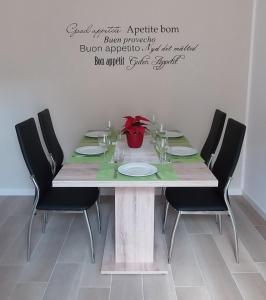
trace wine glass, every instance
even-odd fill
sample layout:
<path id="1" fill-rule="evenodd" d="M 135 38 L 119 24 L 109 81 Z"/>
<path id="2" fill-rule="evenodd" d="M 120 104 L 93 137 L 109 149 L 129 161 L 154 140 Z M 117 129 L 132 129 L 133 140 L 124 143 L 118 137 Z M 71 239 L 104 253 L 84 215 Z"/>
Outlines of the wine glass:
<path id="1" fill-rule="evenodd" d="M 106 153 L 109 149 L 110 141 L 110 140 L 109 136 L 107 134 L 103 134 L 105 135 L 98 136 L 98 142 L 99 146 L 101 146 L 103 148 L 104 152 L 104 159 L 106 155 Z"/>
<path id="2" fill-rule="evenodd" d="M 161 138 L 159 140 L 158 148 L 160 155 L 160 161 L 162 164 L 166 162 L 167 160 L 167 155 L 166 157 L 167 153 L 168 145 L 168 140 L 166 136 L 161 136 Z"/>
<path id="3" fill-rule="evenodd" d="M 158 124 L 156 120 L 155 115 L 152 115 L 152 118 L 150 123 L 151 123 L 150 127 L 151 139 L 152 137 L 151 142 L 152 144 L 156 144 L 156 139 L 158 132 L 158 127 L 157 129 L 158 125 L 157 127 Z"/>
<path id="4" fill-rule="evenodd" d="M 165 136 L 166 130 L 165 126 L 162 124 L 160 124 L 160 127 L 159 132 L 160 136 Z"/>
<path id="5" fill-rule="evenodd" d="M 107 127 L 108 135 L 110 138 L 111 140 L 112 130 L 112 125 L 110 120 L 109 119 Z"/>
<path id="6" fill-rule="evenodd" d="M 116 150 L 114 154 L 114 163 L 116 163 L 121 164 L 124 160 L 125 154 L 125 150 L 123 149 L 116 149 Z"/>
<path id="7" fill-rule="evenodd" d="M 121 132 L 119 132 L 117 136 L 117 141 L 122 141 L 123 137 L 123 136 Z"/>

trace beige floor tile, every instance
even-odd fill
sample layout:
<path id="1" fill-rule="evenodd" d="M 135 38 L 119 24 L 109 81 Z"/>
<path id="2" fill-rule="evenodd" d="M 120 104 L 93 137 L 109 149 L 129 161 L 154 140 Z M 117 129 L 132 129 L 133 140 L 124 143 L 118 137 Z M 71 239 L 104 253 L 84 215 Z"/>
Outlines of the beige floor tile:
<path id="1" fill-rule="evenodd" d="M 266 298 L 266 283 L 260 274 L 256 273 L 237 273 L 239 274 L 234 274 L 234 277 L 238 286 L 239 287 L 244 299 L 247 300 L 265 300 Z"/>
<path id="2" fill-rule="evenodd" d="M 190 235 L 193 242 L 193 246 L 195 250 L 204 279 L 211 296 L 212 297 L 217 300 L 237 300 L 242 298 L 236 285 L 221 255 L 213 239 L 210 235 Z"/>
<path id="3" fill-rule="evenodd" d="M 143 300 L 142 278 L 142 276 L 140 275 L 129 275 L 125 276 L 121 275 L 113 275 L 112 278 L 112 283 L 111 287 L 110 300 Z"/>
<path id="4" fill-rule="evenodd" d="M 4 196 L 6 197 L 1 197 L 0 202 L 0 225 L 4 223 L 8 217 L 12 215 L 14 211 L 15 211 L 18 204 L 17 203 L 18 201 L 13 200 L 12 197 L 10 197 Z"/>
<path id="5" fill-rule="evenodd" d="M 265 281 L 266 283 L 266 263 L 256 263 L 257 268 L 260 274 L 261 274 Z"/>
<path id="6" fill-rule="evenodd" d="M 192 215 L 186 215 L 182 216 L 182 220 L 183 219 L 188 233 L 197 234 L 212 234 L 212 231 L 210 227 L 210 220 L 212 221 L 214 226 L 217 227 L 217 225 L 215 222 L 215 218 L 214 216 Z"/>
<path id="7" fill-rule="evenodd" d="M 245 214 L 254 226 L 255 225 L 265 225 L 266 227 L 266 220 L 263 219 L 249 203 L 240 196 L 241 197 L 237 196 L 232 198 L 236 201 L 235 202 L 241 209 Z"/>
<path id="8" fill-rule="evenodd" d="M 172 272 L 174 280 L 176 286 L 196 286 L 203 285 L 203 280 L 196 260 L 193 251 L 191 241 L 186 231 L 183 223 L 182 218 L 176 231 L 175 240 L 172 256 L 171 264 Z M 171 223 L 170 217 L 169 217 L 169 223 Z"/>
<path id="9" fill-rule="evenodd" d="M 0 299 L 3 300 L 7 300 L 13 290 L 14 290 L 22 270 L 22 267 L 18 266 L 0 266 Z"/>
<path id="10" fill-rule="evenodd" d="M 43 300 L 51 300 L 60 299 L 69 300 L 76 299 L 78 292 L 79 284 L 81 273 L 81 265 L 73 263 L 57 263 L 54 270 L 51 278 L 49 281 L 49 283 L 44 295 Z"/>
<path id="11" fill-rule="evenodd" d="M 213 235 L 213 238 L 229 269 L 231 273 L 238 272 L 257 272 L 257 269 L 255 263 L 240 239 L 239 240 L 239 263 L 236 262 L 234 248 L 235 250 L 234 240 L 233 229 L 230 221 L 228 217 L 225 217 L 223 224 L 223 234 Z"/>
<path id="12" fill-rule="evenodd" d="M 32 254 L 30 261 L 25 266 L 21 278 L 21 282 L 47 282 L 49 279 L 61 249 L 70 225 L 74 215 L 66 214 L 61 214 L 52 216 L 49 221 L 47 226 L 46 233 L 38 233 L 43 236 Z"/>
<path id="13" fill-rule="evenodd" d="M 9 247 L 5 252 L 0 261 L 1 264 L 16 265 L 22 265 L 27 264 L 27 242 L 28 224 L 26 224 L 23 231 L 19 234 L 17 238 Z M 32 246 L 32 250 L 33 252 L 35 248 L 40 240 L 42 236 L 41 231 L 42 230 L 41 217 L 42 216 L 38 215 L 35 218 L 33 225 L 32 235 L 31 242 Z"/>
<path id="14" fill-rule="evenodd" d="M 9 299 L 10 300 L 42 300 L 47 284 L 45 283 L 20 283 L 16 285 L 15 289 L 12 293 Z"/>
<path id="15" fill-rule="evenodd" d="M 12 201 L 16 203 L 16 205 L 14 205 L 14 208 L 10 214 L 10 215 L 14 216 L 21 215 L 26 215 L 30 216 L 32 209 L 34 198 L 33 196 L 8 196 L 6 200 L 7 201 Z"/>
<path id="16" fill-rule="evenodd" d="M 105 288 L 80 288 L 79 293 L 77 300 L 109 300 L 110 290 L 111 289 Z"/>
<path id="17" fill-rule="evenodd" d="M 101 272 L 101 262 L 102 261 L 97 258 L 94 264 L 89 261 L 90 262 L 85 262 L 83 268 L 83 273 L 82 277 L 81 284 L 82 287 L 101 288 L 109 288 L 111 283 L 111 275 L 103 275 L 99 272 Z"/>
<path id="18" fill-rule="evenodd" d="M 205 286 L 202 286 L 198 287 L 177 287 L 176 290 L 178 300 L 211 300 L 211 298 L 206 287 Z"/>
<path id="19" fill-rule="evenodd" d="M 253 299 L 264 299 L 265 284 L 262 278 L 266 279 L 266 262 L 255 262 L 254 259 L 262 259 L 266 256 L 263 251 L 265 242 L 263 238 L 265 225 L 261 225 L 261 220 L 251 211 L 249 207 L 241 206 L 232 201 L 233 208 L 235 212 L 240 236 L 240 264 L 235 263 L 233 248 L 233 231 L 228 217 L 224 217 L 223 228 L 223 234 L 220 236 L 214 216 L 190 216 L 182 217 L 181 222 L 176 234 L 172 264 L 168 275 L 149 275 L 143 276 L 125 275 L 100 275 L 101 264 L 108 219 L 114 205 L 113 198 L 102 198 L 101 205 L 103 231 L 98 235 L 97 221 L 94 207 L 88 211 L 95 239 L 96 263 L 91 264 L 90 249 L 86 233 L 84 229 L 82 215 L 66 215 L 50 214 L 46 234 L 41 234 L 40 214 L 34 218 L 39 221 L 34 223 L 32 239 L 35 246 L 30 263 L 25 262 L 26 224 L 27 215 L 32 205 L 30 197 L 0 197 L 0 252 L 2 256 L 0 263 L 0 300 L 7 300 L 41 299 L 45 288 L 49 286 L 46 292 L 46 299 L 100 300 L 161 299 L 174 299 L 177 291 L 178 299 L 201 300 L 217 299 L 236 300 L 242 297 L 246 300 Z M 175 214 L 170 210 L 167 226 L 166 238 L 168 245 Z M 161 230 L 162 211 L 156 218 L 161 222 L 156 222 L 156 230 Z M 157 202 L 155 208 L 162 208 L 162 203 Z M 237 289 L 241 290 L 241 296 Z"/>
<path id="20" fill-rule="evenodd" d="M 256 229 L 253 224 L 249 221 L 247 217 L 234 201 L 231 201 L 234 213 L 236 220 L 239 237 L 251 256 L 255 262 L 266 262 L 266 242 L 259 232 Z"/>
<path id="21" fill-rule="evenodd" d="M 148 275 L 143 276 L 143 287 L 144 299 L 147 300 L 162 300 L 160 299 L 169 300 L 177 300 L 175 292 L 175 289 L 172 280 L 168 277 L 172 275 L 171 274 L 169 275 Z"/>
<path id="22" fill-rule="evenodd" d="M 89 234 L 83 215 L 77 215 L 75 219 L 71 226 L 68 236 L 61 251 L 60 255 L 58 259 L 59 262 L 73 262 L 82 263 L 88 256 L 88 252 L 90 252 L 90 243 Z M 91 232 L 95 235 L 95 230 Z"/>
<path id="23" fill-rule="evenodd" d="M 16 239 L 23 230 L 28 220 L 28 216 L 11 216 L 7 218 L 7 219 L 2 225 L 0 228 L 0 260 L 8 249 Z"/>
<path id="24" fill-rule="evenodd" d="M 90 246 L 90 239 L 88 230 L 85 221 L 83 214 L 77 214 L 72 224 L 66 240 L 60 254 L 58 261 L 63 262 L 74 262 L 81 263 L 90 260 L 91 255 Z M 96 258 L 102 260 L 102 254 L 105 241 L 105 237 L 107 224 L 107 220 L 109 213 L 110 205 L 106 204 L 101 204 L 100 208 L 102 216 L 102 231 L 103 232 L 99 233 L 97 216 L 95 206 L 94 206 L 88 211 L 88 215 L 90 223 L 91 224 L 94 243 Z"/>
<path id="25" fill-rule="evenodd" d="M 94 224 L 94 232 L 95 240 L 94 238 L 95 254 L 95 263 L 92 263 L 91 260 L 90 251 L 87 252 L 88 254 L 84 261 L 83 268 L 83 273 L 81 281 L 81 287 L 100 288 L 110 288 L 111 280 L 111 275 L 101 275 L 101 267 L 104 248 L 105 243 L 105 239 L 108 221 L 110 213 L 111 207 L 110 203 L 106 202 L 101 202 L 100 207 L 101 211 L 102 227 L 102 231 L 99 235 L 97 225 L 97 220 L 95 216 L 95 211 L 90 212 L 90 218 L 92 222 L 90 223 Z"/>
<path id="26" fill-rule="evenodd" d="M 260 234 L 262 235 L 265 240 L 266 240 L 266 226 L 255 226 L 255 227 Z"/>

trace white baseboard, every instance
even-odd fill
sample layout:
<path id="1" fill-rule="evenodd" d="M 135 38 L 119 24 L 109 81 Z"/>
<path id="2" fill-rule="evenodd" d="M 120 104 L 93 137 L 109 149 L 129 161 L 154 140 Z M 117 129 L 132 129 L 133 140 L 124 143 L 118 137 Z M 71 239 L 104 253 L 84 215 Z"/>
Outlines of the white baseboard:
<path id="1" fill-rule="evenodd" d="M 242 195 L 245 199 L 254 209 L 265 221 L 266 219 L 266 214 L 255 202 L 249 195 L 244 192 L 243 191 Z"/>
<path id="2" fill-rule="evenodd" d="M 33 196 L 34 194 L 34 189 L 0 189 L 0 195 L 3 196 Z"/>
<path id="3" fill-rule="evenodd" d="M 238 188 L 229 188 L 229 195 L 233 195 L 231 196 L 238 195 L 242 195 L 242 190 Z"/>

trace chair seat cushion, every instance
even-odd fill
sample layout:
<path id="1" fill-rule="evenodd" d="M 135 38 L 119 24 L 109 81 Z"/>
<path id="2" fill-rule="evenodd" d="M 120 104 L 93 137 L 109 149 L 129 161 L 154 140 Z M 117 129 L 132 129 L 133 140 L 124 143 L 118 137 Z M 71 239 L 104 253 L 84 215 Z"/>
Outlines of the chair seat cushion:
<path id="1" fill-rule="evenodd" d="M 178 188 L 173 187 L 167 188 L 165 194 L 168 201 L 176 210 L 181 211 L 179 210 L 190 211 L 226 211 L 227 209 L 222 193 L 216 188 L 197 188 L 199 187 L 191 188 Z"/>
<path id="2" fill-rule="evenodd" d="M 80 211 L 89 209 L 97 200 L 99 195 L 99 189 L 93 187 L 89 188 L 77 187 L 79 188 L 71 187 L 62 187 L 58 188 L 52 188 L 47 192 L 43 195 L 41 195 L 36 209 L 45 210 L 72 211 L 76 211 L 80 210 Z"/>

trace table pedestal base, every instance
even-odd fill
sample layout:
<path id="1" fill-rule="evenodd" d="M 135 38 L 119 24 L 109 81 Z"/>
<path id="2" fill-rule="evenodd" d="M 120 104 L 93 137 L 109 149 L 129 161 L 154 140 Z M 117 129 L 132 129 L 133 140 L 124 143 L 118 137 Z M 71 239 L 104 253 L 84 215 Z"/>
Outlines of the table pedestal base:
<path id="1" fill-rule="evenodd" d="M 115 203 L 116 206 L 115 213 L 110 216 L 106 239 L 101 272 L 103 274 L 168 274 L 167 249 L 164 236 L 162 233 L 162 213 L 159 209 L 154 207 L 154 188 L 116 188 Z"/>

